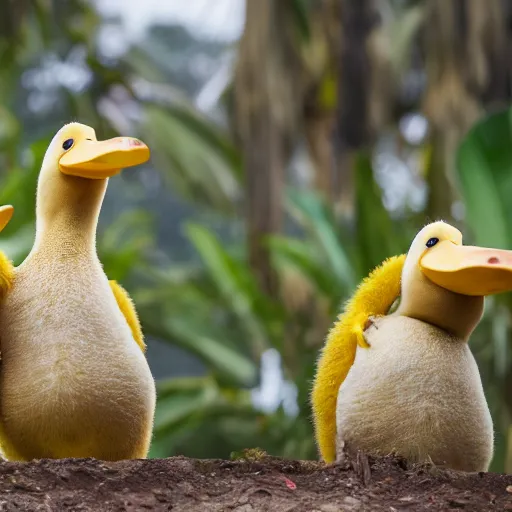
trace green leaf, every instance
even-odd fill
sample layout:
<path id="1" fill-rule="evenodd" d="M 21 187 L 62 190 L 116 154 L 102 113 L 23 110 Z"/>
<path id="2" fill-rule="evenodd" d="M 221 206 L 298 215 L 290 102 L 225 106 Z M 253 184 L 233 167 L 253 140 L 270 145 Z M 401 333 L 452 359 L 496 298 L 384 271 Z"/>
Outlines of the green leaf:
<path id="1" fill-rule="evenodd" d="M 305 241 L 276 235 L 268 239 L 268 244 L 278 267 L 284 267 L 291 266 L 302 273 L 318 291 L 329 297 L 339 300 L 340 292 L 339 288 L 329 272 L 318 258 L 314 248 Z"/>
<path id="2" fill-rule="evenodd" d="M 155 415 L 154 426 L 155 433 L 160 430 L 172 428 L 176 424 L 205 407 L 216 399 L 217 395 L 217 391 L 215 387 L 210 385 L 197 390 L 181 391 L 172 394 L 168 394 L 163 398 L 159 400 Z"/>
<path id="3" fill-rule="evenodd" d="M 209 122 L 190 106 L 170 106 L 166 108 L 166 112 L 181 122 L 188 129 L 199 137 L 212 148 L 216 148 L 229 165 L 233 173 L 238 179 L 242 179 L 242 158 L 240 153 L 223 131 L 219 130 L 219 127 L 214 125 Z"/>
<path id="4" fill-rule="evenodd" d="M 291 7 L 291 14 L 293 15 L 296 27 L 304 40 L 309 40 L 311 36 L 311 32 L 309 24 L 310 13 L 309 10 L 309 0 L 292 0 L 290 7 Z"/>
<path id="5" fill-rule="evenodd" d="M 368 155 L 361 153 L 357 156 L 356 165 L 356 198 L 357 236 L 358 244 L 361 250 L 361 258 L 364 258 L 365 274 L 379 264 L 388 257 L 399 254 L 405 250 L 407 243 L 400 230 L 392 221 L 382 202 L 381 191 L 373 176 L 371 161 Z"/>
<path id="6" fill-rule="evenodd" d="M 466 208 L 467 218 L 477 244 L 483 246 L 499 248 L 509 248 L 511 244 L 512 222 L 512 166 L 512 137 L 510 119 L 511 111 L 508 110 L 488 116 L 473 127 L 466 136 L 457 151 L 456 160 L 458 175 L 461 186 Z"/>
<path id="7" fill-rule="evenodd" d="M 349 256 L 342 246 L 336 231 L 336 227 L 333 219 L 324 203 L 317 194 L 310 192 L 301 192 L 291 189 L 287 191 L 287 206 L 292 214 L 306 227 L 316 241 L 325 258 L 333 277 L 337 280 L 340 285 L 347 289 L 353 289 L 357 283 L 354 271 Z"/>
<path id="8" fill-rule="evenodd" d="M 186 225 L 186 234 L 192 242 L 209 272 L 221 295 L 239 319 L 243 329 L 247 332 L 251 344 L 255 347 L 257 356 L 268 347 L 267 333 L 264 325 L 255 313 L 256 299 L 260 293 L 254 278 L 249 269 L 238 262 L 225 251 L 221 244 L 209 230 L 197 224 L 190 223 Z"/>
<path id="9" fill-rule="evenodd" d="M 215 337 L 215 333 L 219 329 L 214 329 L 212 325 L 202 325 L 190 318 L 168 316 L 160 321 L 158 326 L 148 325 L 148 332 L 167 341 L 173 342 L 195 354 L 211 368 L 242 385 L 252 385 L 256 382 L 257 372 L 256 365 L 248 358 Z"/>
<path id="10" fill-rule="evenodd" d="M 188 198 L 227 213 L 232 213 L 241 193 L 240 185 L 241 161 L 229 140 L 213 128 L 209 122 L 188 108 L 168 108 L 149 105 L 145 107 L 146 122 L 143 128 L 146 138 L 153 149 L 153 158 L 178 190 Z"/>
<path id="11" fill-rule="evenodd" d="M 205 377 L 176 377 L 160 380 L 157 383 L 156 387 L 159 400 L 168 395 L 175 394 L 178 392 L 185 392 L 196 391 L 202 389 L 208 385 L 212 385 L 213 381 L 209 375 Z"/>
<path id="12" fill-rule="evenodd" d="M 105 229 L 100 233 L 98 244 L 98 252 L 106 273 L 110 279 L 123 281 L 130 272 L 132 268 L 141 264 L 144 258 L 144 253 L 152 247 L 153 243 L 152 216 L 142 210 L 133 210 L 124 213 L 119 216 Z"/>

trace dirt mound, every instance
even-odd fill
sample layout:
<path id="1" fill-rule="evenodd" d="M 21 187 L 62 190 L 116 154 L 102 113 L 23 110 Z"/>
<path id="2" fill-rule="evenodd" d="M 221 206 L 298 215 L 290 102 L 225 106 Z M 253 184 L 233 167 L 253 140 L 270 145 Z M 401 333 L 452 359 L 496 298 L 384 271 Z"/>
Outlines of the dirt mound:
<path id="1" fill-rule="evenodd" d="M 339 464 L 328 466 L 314 462 L 299 462 L 266 457 L 260 459 L 232 461 L 198 460 L 179 457 L 161 460 L 140 460 L 111 463 L 89 459 L 44 460 L 27 463 L 0 463 L 0 511 L 142 511 L 146 510 L 251 512 L 256 511 L 319 512 L 401 510 L 512 510 L 512 476 L 485 473 L 469 474 L 442 471 L 436 468 L 423 466 L 407 467 L 403 461 L 394 458 L 370 459 L 362 457 Z"/>

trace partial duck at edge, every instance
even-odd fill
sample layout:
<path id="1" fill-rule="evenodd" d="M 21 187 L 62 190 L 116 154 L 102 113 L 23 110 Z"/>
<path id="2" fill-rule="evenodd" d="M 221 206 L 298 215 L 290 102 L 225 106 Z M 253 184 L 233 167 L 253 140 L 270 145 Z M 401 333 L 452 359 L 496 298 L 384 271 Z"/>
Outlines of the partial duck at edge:
<path id="1" fill-rule="evenodd" d="M 138 139 L 121 137 L 99 142 L 93 128 L 73 122 L 64 127 L 55 136 L 46 153 L 38 181 L 36 209 L 36 236 L 33 248 L 23 263 L 15 269 L 14 283 L 0 309 L 2 364 L 0 378 L 0 445 L 8 460 L 27 460 L 38 458 L 94 457 L 99 459 L 114 460 L 146 457 L 150 444 L 155 406 L 155 384 L 144 355 L 145 345 L 135 309 L 126 291 L 106 277 L 96 251 L 96 231 L 98 218 L 109 178 L 126 168 L 143 163 L 149 159 L 149 148 Z"/>

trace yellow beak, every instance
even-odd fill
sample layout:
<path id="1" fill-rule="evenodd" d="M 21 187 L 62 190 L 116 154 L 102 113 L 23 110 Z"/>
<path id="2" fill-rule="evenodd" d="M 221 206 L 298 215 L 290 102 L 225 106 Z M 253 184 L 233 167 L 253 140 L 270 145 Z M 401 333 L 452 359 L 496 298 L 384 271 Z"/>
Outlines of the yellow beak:
<path id="1" fill-rule="evenodd" d="M 512 290 L 512 251 L 457 245 L 449 241 L 442 241 L 427 251 L 419 262 L 420 269 L 427 278 L 439 286 L 456 293 L 473 296 L 484 296 Z"/>
<path id="2" fill-rule="evenodd" d="M 137 139 L 129 137 L 118 137 L 104 141 L 82 140 L 76 142 L 59 160 L 60 171 L 68 175 L 92 179 L 103 179 L 111 177 L 119 173 L 122 169 L 144 163 L 150 158 L 149 148 L 143 143 Z"/>
<path id="3" fill-rule="evenodd" d="M 11 219 L 13 215 L 14 211 L 14 208 L 10 205 L 5 205 L 0 207 L 0 232 L 5 228 Z"/>

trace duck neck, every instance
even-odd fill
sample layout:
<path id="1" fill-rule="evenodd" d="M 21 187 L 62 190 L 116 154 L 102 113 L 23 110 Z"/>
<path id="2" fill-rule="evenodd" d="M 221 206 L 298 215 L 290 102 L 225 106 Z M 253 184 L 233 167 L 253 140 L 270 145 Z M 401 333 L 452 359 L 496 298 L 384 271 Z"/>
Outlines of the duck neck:
<path id="1" fill-rule="evenodd" d="M 436 285 L 418 273 L 413 280 L 408 281 L 405 287 L 403 281 L 401 302 L 396 314 L 411 317 L 439 327 L 455 337 L 467 341 L 482 317 L 485 298 L 476 296 L 468 296 L 455 293 L 440 287 Z"/>
<path id="2" fill-rule="evenodd" d="M 36 213 L 36 237 L 33 252 L 46 254 L 50 253 L 55 257 L 65 258 L 81 255 L 96 255 L 96 234 L 98 219 L 108 180 L 91 180 L 65 176 L 59 176 L 59 187 L 51 188 L 45 184 L 38 186 Z"/>

